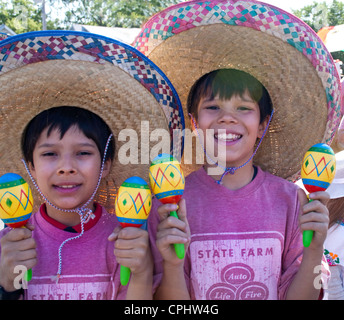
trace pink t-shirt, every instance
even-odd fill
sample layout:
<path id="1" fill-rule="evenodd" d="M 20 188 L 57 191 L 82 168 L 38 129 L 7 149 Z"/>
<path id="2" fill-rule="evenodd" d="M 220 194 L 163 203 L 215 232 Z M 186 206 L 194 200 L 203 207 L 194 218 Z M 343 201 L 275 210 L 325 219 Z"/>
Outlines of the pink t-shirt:
<path id="1" fill-rule="evenodd" d="M 106 240 L 118 223 L 116 217 L 108 214 L 104 208 L 100 207 L 101 215 L 98 221 L 78 239 L 69 241 L 63 246 L 62 253 L 62 274 L 58 283 L 52 281 L 52 277 L 56 275 L 58 270 L 58 251 L 61 244 L 66 240 L 79 234 L 65 231 L 53 225 L 44 218 L 40 210 L 32 216 L 30 221 L 35 227 L 33 232 L 33 236 L 37 244 L 37 254 L 38 264 L 32 269 L 33 275 L 32 280 L 28 282 L 28 287 L 26 291 L 25 298 L 31 300 L 93 300 L 116 299 L 125 299 L 127 287 L 120 286 L 120 268 L 116 261 L 114 254 L 114 243 Z M 9 231 L 9 227 L 0 232 L 0 238 Z M 92 219 L 88 223 L 92 223 Z"/>
<path id="2" fill-rule="evenodd" d="M 302 236 L 298 227 L 299 204 L 297 198 L 297 187 L 292 183 L 263 171 L 259 168 L 256 176 L 253 181 L 241 189 L 233 191 L 219 185 L 202 168 L 187 177 L 183 197 L 186 201 L 188 222 L 191 230 L 191 242 L 185 260 L 185 275 L 192 299 L 222 300 L 279 299 L 284 299 L 289 286 L 300 265 L 303 250 L 302 241 Z M 160 205 L 156 199 L 149 219 L 150 227 L 150 234 L 154 234 L 158 221 L 156 209 Z M 153 245 L 154 254 L 156 261 L 157 273 L 161 273 L 161 257 Z"/>

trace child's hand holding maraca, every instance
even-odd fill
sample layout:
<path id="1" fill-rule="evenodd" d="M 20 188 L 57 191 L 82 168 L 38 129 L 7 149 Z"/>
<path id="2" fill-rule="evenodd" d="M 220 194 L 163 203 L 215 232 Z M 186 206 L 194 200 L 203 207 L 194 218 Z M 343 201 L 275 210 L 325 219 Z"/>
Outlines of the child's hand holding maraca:
<path id="1" fill-rule="evenodd" d="M 131 227 L 123 228 L 118 226 L 114 231 L 113 235 L 116 239 L 114 252 L 118 263 L 125 266 L 129 268 L 133 274 L 138 274 L 146 272 L 148 269 L 152 268 L 152 263 L 151 254 L 149 246 L 149 237 L 147 231 L 139 228 Z"/>
<path id="2" fill-rule="evenodd" d="M 13 291 L 19 288 L 14 288 L 14 279 L 18 277 L 18 273 L 14 273 L 14 267 L 23 266 L 27 268 L 24 279 L 30 281 L 32 274 L 31 268 L 36 264 L 36 245 L 35 241 L 32 237 L 33 226 L 27 224 L 32 213 L 33 201 L 31 189 L 27 183 L 20 175 L 12 173 L 8 173 L 0 176 L 0 217 L 6 225 L 14 229 L 8 232 L 1 240 L 0 284 L 6 291 Z M 8 287 L 10 290 L 6 290 Z"/>
<path id="3" fill-rule="evenodd" d="M 124 229 L 129 228 L 140 228 L 145 224 L 150 212 L 152 203 L 151 192 L 147 183 L 140 177 L 133 176 L 124 181 L 120 187 L 116 199 L 116 213 L 119 223 Z M 141 263 L 141 267 L 146 264 L 141 262 L 142 257 L 144 260 L 150 257 L 150 253 L 148 243 L 148 235 L 146 231 L 142 230 L 127 230 L 115 231 L 120 229 L 115 229 L 114 233 L 109 238 L 110 241 L 116 240 L 115 245 L 115 254 L 121 266 L 120 279 L 122 285 L 127 285 L 131 272 L 130 263 L 136 270 L 139 266 L 134 261 Z M 135 256 L 136 251 L 144 254 L 142 255 Z M 124 265 L 120 262 L 124 260 Z"/>
<path id="4" fill-rule="evenodd" d="M 178 203 L 178 205 L 169 203 L 161 205 L 157 210 L 159 215 L 160 221 L 157 228 L 156 240 L 156 244 L 163 260 L 163 274 L 161 282 L 155 294 L 155 298 L 163 300 L 170 299 L 189 300 L 190 298 L 184 275 L 184 260 L 186 253 L 182 259 L 176 254 L 175 245 L 180 244 L 187 251 L 190 240 L 190 230 L 187 218 L 186 203 L 184 199 L 181 199 Z M 170 211 L 176 211 L 178 218 L 170 215 Z"/>
<path id="5" fill-rule="evenodd" d="M 179 265 L 183 266 L 183 260 L 177 257 L 173 244 L 178 243 L 185 245 L 185 251 L 187 251 L 188 244 L 190 239 L 190 230 L 189 225 L 187 219 L 185 199 L 181 199 L 178 205 L 174 204 L 166 204 L 159 207 L 158 210 L 160 221 L 157 231 L 157 238 L 156 243 L 159 251 L 164 259 L 164 263 L 168 263 L 171 265 Z M 177 211 L 179 219 L 170 215 L 170 211 Z"/>
<path id="6" fill-rule="evenodd" d="M 0 284 L 6 291 L 11 292 L 17 290 L 14 285 L 15 278 L 18 277 L 18 273 L 14 272 L 16 266 L 25 266 L 29 270 L 35 266 L 37 262 L 36 243 L 32 236 L 33 225 L 26 224 L 26 228 L 16 228 L 10 231 L 1 238 L 1 248 L 0 271 Z"/>
<path id="7" fill-rule="evenodd" d="M 139 282 L 143 285 L 148 285 L 152 283 L 153 265 L 153 261 L 150 249 L 148 231 L 134 227 L 129 227 L 123 228 L 119 226 L 115 228 L 115 229 L 109 238 L 110 241 L 114 241 L 114 252 L 117 261 L 120 265 L 130 269 L 132 277 L 130 283 L 134 282 L 138 283 Z"/>
<path id="8" fill-rule="evenodd" d="M 311 243 L 309 245 L 310 248 L 321 248 L 321 252 L 322 250 L 323 244 L 326 238 L 329 222 L 329 213 L 326 205 L 330 198 L 328 193 L 325 191 L 319 191 L 309 194 L 310 202 L 304 190 L 300 189 L 298 191 L 298 197 L 301 205 L 300 206 L 299 224 L 302 232 L 306 230 L 312 230 L 314 233 Z"/>

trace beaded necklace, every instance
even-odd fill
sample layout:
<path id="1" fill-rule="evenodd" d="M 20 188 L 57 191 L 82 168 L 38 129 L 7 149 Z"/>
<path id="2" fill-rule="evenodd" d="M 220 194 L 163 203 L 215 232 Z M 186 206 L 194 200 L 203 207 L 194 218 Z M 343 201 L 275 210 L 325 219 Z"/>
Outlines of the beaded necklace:
<path id="1" fill-rule="evenodd" d="M 59 248 L 58 253 L 58 261 L 59 259 L 57 275 L 52 277 L 52 280 L 58 282 L 61 276 L 62 270 L 62 249 L 66 243 L 70 241 L 75 240 L 83 236 L 84 232 L 84 225 L 88 222 L 92 215 L 92 210 L 87 207 L 93 199 L 99 187 L 101 180 L 104 168 L 105 160 L 111 138 L 114 136 L 111 133 L 107 140 L 102 161 L 100 172 L 97 184 L 92 194 L 88 200 L 80 207 L 73 209 L 63 209 L 56 206 L 50 202 L 42 192 L 33 177 L 24 159 L 22 161 L 29 176 L 33 184 L 43 199 L 47 203 L 54 208 L 60 211 L 67 213 L 73 213 L 75 212 L 79 214 L 81 225 L 81 233 L 74 237 L 69 238 L 62 242 Z"/>

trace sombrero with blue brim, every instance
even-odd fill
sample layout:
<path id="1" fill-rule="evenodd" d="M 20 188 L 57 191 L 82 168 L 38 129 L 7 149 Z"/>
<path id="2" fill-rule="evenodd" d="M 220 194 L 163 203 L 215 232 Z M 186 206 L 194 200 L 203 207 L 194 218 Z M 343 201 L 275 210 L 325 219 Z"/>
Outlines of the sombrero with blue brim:
<path id="1" fill-rule="evenodd" d="M 101 185 L 98 191 L 96 200 L 106 207 L 109 212 L 113 212 L 116 192 L 121 183 L 131 176 L 140 176 L 148 182 L 149 161 L 159 153 L 167 150 L 176 154 L 182 154 L 182 143 L 172 143 L 174 130 L 184 130 L 184 120 L 182 108 L 176 91 L 167 77 L 152 61 L 134 48 L 117 40 L 90 33 L 69 31 L 40 31 L 13 36 L 0 42 L 0 175 L 10 172 L 20 174 L 27 182 L 31 181 L 21 161 L 20 141 L 22 132 L 28 121 L 45 109 L 58 106 L 75 106 L 85 108 L 99 115 L 109 126 L 115 137 L 116 151 L 111 173 Z M 131 151 L 136 151 L 138 156 L 130 158 Z M 34 199 L 38 197 L 36 192 Z"/>

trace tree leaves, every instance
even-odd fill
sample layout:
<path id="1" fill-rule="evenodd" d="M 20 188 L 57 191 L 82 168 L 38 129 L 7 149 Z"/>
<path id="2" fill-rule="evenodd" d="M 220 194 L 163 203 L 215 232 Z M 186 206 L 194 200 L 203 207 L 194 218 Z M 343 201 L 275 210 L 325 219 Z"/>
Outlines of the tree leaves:
<path id="1" fill-rule="evenodd" d="M 186 0 L 88 0 L 45 0 L 45 6 L 47 13 L 47 29 L 69 29 L 74 24 L 79 24 L 94 25 L 108 27 L 121 27 L 130 28 L 139 27 L 154 14 L 171 5 L 184 1 Z M 5 24 L 17 33 L 39 30 L 42 30 L 42 0 L 12 0 L 4 2 L 0 0 L 0 24 Z"/>
<path id="2" fill-rule="evenodd" d="M 317 33 L 322 27 L 329 26 L 333 26 L 341 24 L 344 24 L 344 3 L 337 0 L 333 0 L 331 4 L 327 5 L 325 1 L 319 2 L 314 1 L 313 4 L 304 7 L 298 10 L 293 10 L 293 13 L 300 18 L 305 22 Z"/>

